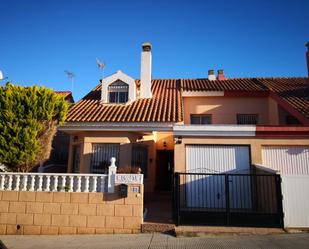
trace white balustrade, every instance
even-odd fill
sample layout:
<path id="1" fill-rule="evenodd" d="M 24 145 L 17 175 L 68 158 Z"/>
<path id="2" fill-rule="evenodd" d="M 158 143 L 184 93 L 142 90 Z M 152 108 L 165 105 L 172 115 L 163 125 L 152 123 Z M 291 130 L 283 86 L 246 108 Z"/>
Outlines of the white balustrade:
<path id="1" fill-rule="evenodd" d="M 85 174 L 43 173 L 22 173 L 8 172 L 0 173 L 0 190 L 29 191 L 34 191 L 75 192 L 104 192 L 113 193 L 115 189 L 115 184 L 119 184 L 124 183 L 128 184 L 132 183 L 136 184 L 138 183 L 143 184 L 143 179 L 142 175 L 128 174 L 116 174 L 116 170 L 117 168 L 115 164 L 116 160 L 112 157 L 108 175 L 104 174 Z"/>

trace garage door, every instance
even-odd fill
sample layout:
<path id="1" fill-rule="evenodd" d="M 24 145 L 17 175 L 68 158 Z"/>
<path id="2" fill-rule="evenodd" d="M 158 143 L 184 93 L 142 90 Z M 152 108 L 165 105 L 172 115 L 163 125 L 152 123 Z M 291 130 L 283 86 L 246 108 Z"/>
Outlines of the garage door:
<path id="1" fill-rule="evenodd" d="M 249 146 L 235 146 L 213 145 L 186 145 L 186 171 L 189 173 L 202 173 L 200 174 L 188 174 L 186 180 L 186 189 L 187 205 L 190 207 L 217 208 L 225 208 L 226 202 L 225 183 L 225 179 L 224 175 L 210 175 L 213 174 L 218 174 L 227 173 L 231 174 L 244 173 L 249 173 L 250 163 Z M 251 201 L 250 178 L 247 176 L 241 184 L 232 178 L 229 182 L 229 194 L 231 198 L 230 208 L 251 208 Z M 238 201 L 236 200 L 242 200 L 242 204 Z M 240 186 L 242 190 L 239 191 Z"/>
<path id="2" fill-rule="evenodd" d="M 285 175 L 309 175 L 309 146 L 262 146 L 262 162 L 264 166 L 276 170 L 280 171 L 280 174 Z"/>
<path id="3" fill-rule="evenodd" d="M 213 145 L 186 145 L 186 171 L 192 173 L 249 173 L 250 163 L 249 146 L 235 146 Z"/>

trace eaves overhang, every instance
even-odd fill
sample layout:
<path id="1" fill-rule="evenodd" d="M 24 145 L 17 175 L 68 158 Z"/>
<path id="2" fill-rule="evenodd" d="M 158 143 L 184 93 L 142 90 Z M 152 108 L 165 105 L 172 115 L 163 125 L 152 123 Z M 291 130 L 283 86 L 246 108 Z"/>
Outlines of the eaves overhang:
<path id="1" fill-rule="evenodd" d="M 130 132 L 139 131 L 173 131 L 173 124 L 175 123 L 161 122 L 107 122 L 68 122 L 58 128 L 61 131 L 67 132 L 82 131 L 126 131 Z"/>

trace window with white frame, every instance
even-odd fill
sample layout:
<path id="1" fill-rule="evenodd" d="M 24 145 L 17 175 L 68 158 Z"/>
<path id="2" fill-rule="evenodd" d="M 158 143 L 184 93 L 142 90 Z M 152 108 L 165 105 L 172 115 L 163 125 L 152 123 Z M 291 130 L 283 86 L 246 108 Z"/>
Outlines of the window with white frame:
<path id="1" fill-rule="evenodd" d="M 108 88 L 109 103 L 125 103 L 128 101 L 128 97 L 129 85 L 119 80 L 109 85 Z"/>

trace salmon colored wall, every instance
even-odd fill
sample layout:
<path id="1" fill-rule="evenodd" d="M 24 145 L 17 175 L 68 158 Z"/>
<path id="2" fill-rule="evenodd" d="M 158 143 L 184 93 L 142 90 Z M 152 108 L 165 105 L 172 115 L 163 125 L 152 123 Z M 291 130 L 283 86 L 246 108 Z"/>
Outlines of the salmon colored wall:
<path id="1" fill-rule="evenodd" d="M 277 124 L 278 115 L 277 106 L 275 102 L 269 100 L 269 97 L 184 97 L 184 124 L 190 124 L 190 114 L 212 114 L 212 124 L 237 124 L 236 114 L 259 114 L 259 124 Z"/>
<path id="2" fill-rule="evenodd" d="M 73 145 L 81 145 L 80 173 L 90 173 L 90 167 L 92 148 L 93 143 L 120 143 L 120 158 L 116 159 L 119 161 L 119 167 L 126 166 L 130 166 L 131 164 L 132 147 L 133 143 L 140 143 L 148 145 L 148 177 L 144 179 L 145 192 L 153 192 L 155 186 L 156 172 L 156 151 L 165 149 L 168 150 L 174 150 L 173 134 L 170 132 L 154 132 L 150 134 L 142 136 L 142 133 L 124 132 L 79 132 L 81 133 L 71 134 L 70 145 L 69 153 L 68 172 L 72 172 L 73 165 L 72 150 Z M 166 147 L 163 146 L 163 141 L 166 140 Z M 74 137 L 77 138 L 74 142 Z M 144 138 L 138 141 L 142 137 Z"/>
<path id="3" fill-rule="evenodd" d="M 186 157 L 185 148 L 186 144 L 215 144 L 230 145 L 250 145 L 251 151 L 251 164 L 262 164 L 262 146 L 265 145 L 304 145 L 308 146 L 309 142 L 309 139 L 276 139 L 254 138 L 246 138 L 228 137 L 224 137 L 220 138 L 216 137 L 201 138 L 195 137 L 182 138 L 182 144 L 175 144 L 175 154 L 174 158 L 175 164 L 175 172 L 185 172 L 186 168 Z"/>

